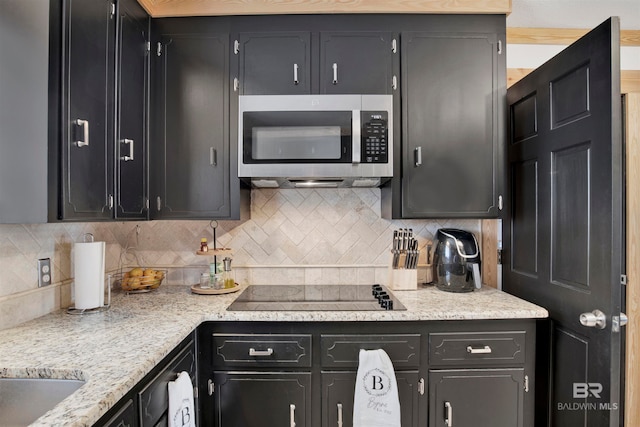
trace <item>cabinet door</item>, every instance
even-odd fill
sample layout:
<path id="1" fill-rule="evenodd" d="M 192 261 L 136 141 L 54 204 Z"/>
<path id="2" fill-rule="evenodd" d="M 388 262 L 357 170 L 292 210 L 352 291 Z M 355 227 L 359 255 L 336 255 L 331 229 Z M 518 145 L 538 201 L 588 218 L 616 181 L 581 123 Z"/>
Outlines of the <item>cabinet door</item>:
<path id="1" fill-rule="evenodd" d="M 352 426 L 354 393 L 355 388 L 356 372 L 322 372 L 322 427 L 332 427 L 338 425 L 348 427 Z M 404 372 L 405 371 L 396 372 L 396 376 L 401 412 L 401 427 L 418 427 L 418 373 L 414 371 Z M 338 421 L 342 419 L 342 425 Z"/>
<path id="2" fill-rule="evenodd" d="M 62 202 L 62 219 L 98 219 L 111 217 L 112 197 L 112 175 L 108 165 L 112 160 L 113 119 L 115 19 L 112 0 L 69 0 L 66 4 L 65 13 L 67 18 L 65 56 L 63 80 L 63 114 Z"/>
<path id="3" fill-rule="evenodd" d="M 147 187 L 146 179 L 147 111 L 147 96 L 148 56 L 146 45 L 148 38 L 148 18 L 139 5 L 133 0 L 121 0 L 118 5 L 119 11 L 118 46 L 118 90 L 116 150 L 115 154 L 116 176 L 116 218 L 145 218 Z"/>
<path id="4" fill-rule="evenodd" d="M 280 427 L 285 426 L 310 427 L 312 422 L 311 413 L 311 373 L 263 372 L 240 373 L 230 372 L 215 372 L 214 376 L 215 390 L 215 427 Z"/>
<path id="5" fill-rule="evenodd" d="M 493 34 L 452 33 L 447 34 L 406 33 L 402 36 L 403 154 L 402 195 L 402 216 L 406 218 L 455 217 L 497 217 L 502 184 L 503 131 L 498 128 L 503 122 L 505 83 L 498 84 L 499 67 L 504 69 L 504 57 L 498 53 L 497 35 Z"/>
<path id="6" fill-rule="evenodd" d="M 393 33 L 344 32 L 346 33 L 321 33 L 320 38 L 321 47 L 320 74 L 320 92 L 326 94 L 392 94 L 393 66 L 393 53 L 392 49 Z"/>
<path id="7" fill-rule="evenodd" d="M 111 418 L 104 424 L 104 427 L 134 427 L 138 426 L 136 408 L 134 404 L 132 399 L 128 399 L 122 406 L 122 408 Z"/>
<path id="8" fill-rule="evenodd" d="M 524 369 L 473 369 L 471 370 L 434 370 L 429 372 L 429 427 L 449 426 L 462 427 L 523 427 L 524 396 Z"/>
<path id="9" fill-rule="evenodd" d="M 244 33 L 240 35 L 239 43 L 240 75 L 240 93 L 245 95 L 286 94 L 309 94 L 311 88 L 310 33 L 304 32 L 294 32 L 280 33 L 275 32 L 271 33 Z"/>
<path id="10" fill-rule="evenodd" d="M 230 217 L 230 177 L 228 79 L 228 34 L 165 34 L 161 36 L 160 56 L 155 58 L 160 62 L 156 90 L 160 94 L 154 115 L 156 138 L 151 148 L 151 180 L 154 186 L 151 201 L 152 218 L 198 218 L 205 219 Z"/>

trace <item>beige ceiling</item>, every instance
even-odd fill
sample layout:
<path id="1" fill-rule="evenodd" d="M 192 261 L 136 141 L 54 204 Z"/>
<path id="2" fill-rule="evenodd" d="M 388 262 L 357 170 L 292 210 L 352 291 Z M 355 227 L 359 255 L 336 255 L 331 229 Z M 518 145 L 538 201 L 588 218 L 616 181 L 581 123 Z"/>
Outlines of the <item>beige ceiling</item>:
<path id="1" fill-rule="evenodd" d="M 593 28 L 611 16 L 620 16 L 621 29 L 632 30 L 640 30 L 640 0 L 512 0 L 512 11 L 507 20 L 507 27 L 559 28 Z"/>

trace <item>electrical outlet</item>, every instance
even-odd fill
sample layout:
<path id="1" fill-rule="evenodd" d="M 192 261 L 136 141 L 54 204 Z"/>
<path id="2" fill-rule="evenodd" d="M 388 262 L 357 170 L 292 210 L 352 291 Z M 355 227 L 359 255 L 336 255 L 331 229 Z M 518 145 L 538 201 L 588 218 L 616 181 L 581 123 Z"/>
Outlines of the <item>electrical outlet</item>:
<path id="1" fill-rule="evenodd" d="M 46 258 L 44 259 L 40 259 L 37 261 L 38 271 L 38 286 L 41 287 L 45 286 L 50 285 L 52 280 L 51 275 L 52 274 L 51 269 L 50 258 Z"/>

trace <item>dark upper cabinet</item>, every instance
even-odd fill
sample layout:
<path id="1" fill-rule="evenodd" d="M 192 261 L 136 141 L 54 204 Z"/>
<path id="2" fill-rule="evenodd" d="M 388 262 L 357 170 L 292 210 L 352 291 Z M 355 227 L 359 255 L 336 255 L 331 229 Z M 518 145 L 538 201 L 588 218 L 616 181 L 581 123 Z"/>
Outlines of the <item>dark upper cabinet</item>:
<path id="1" fill-rule="evenodd" d="M 229 39 L 227 34 L 188 34 L 181 31 L 174 34 L 167 28 L 161 30 L 155 56 L 157 72 L 154 83 L 153 142 L 150 148 L 151 168 L 151 217 L 155 219 L 174 218 L 229 218 L 232 213 L 230 198 L 230 177 L 231 157 L 229 139 Z"/>
<path id="2" fill-rule="evenodd" d="M 393 48 L 395 41 L 392 33 L 367 31 L 335 32 L 330 31 L 312 32 L 286 31 L 280 32 L 240 33 L 238 40 L 234 41 L 234 51 L 239 57 L 239 68 L 238 93 L 242 95 L 278 95 L 318 93 L 327 94 L 391 94 L 393 90 Z"/>
<path id="3" fill-rule="evenodd" d="M 135 0 L 120 0 L 117 5 L 113 0 L 67 0 L 62 2 L 63 37 L 60 87 L 59 146 L 60 154 L 57 220 L 89 220 L 139 218 L 146 218 L 146 138 L 147 50 L 148 16 Z"/>
<path id="4" fill-rule="evenodd" d="M 112 216 L 112 177 L 108 165 L 113 156 L 110 152 L 113 124 L 115 37 L 116 23 L 114 3 L 110 0 L 66 0 L 63 5 L 67 24 L 64 29 L 63 63 L 62 94 L 62 159 L 60 219 L 106 219 Z"/>
<path id="5" fill-rule="evenodd" d="M 150 38 L 147 14 L 132 0 L 121 0 L 118 4 L 118 30 L 117 83 L 117 120 L 115 144 L 115 183 L 116 189 L 115 218 L 145 218 L 147 213 L 146 205 L 147 189 L 147 148 L 148 58 L 147 42 Z"/>
<path id="6" fill-rule="evenodd" d="M 311 42 L 311 34 L 307 32 L 290 32 L 284 33 L 270 32 L 268 33 L 242 33 L 234 44 L 234 51 L 239 57 L 240 64 L 239 81 L 239 93 L 246 95 L 301 94 L 308 94 L 311 90 L 311 62 L 310 58 Z"/>
<path id="7" fill-rule="evenodd" d="M 501 209 L 503 189 L 504 133 L 505 60 L 497 33 L 432 33 L 410 32 L 402 34 L 402 124 L 401 171 L 395 174 L 396 182 L 391 185 L 393 193 L 393 209 L 383 208 L 385 216 L 408 218 L 497 218 Z M 383 189 L 383 200 L 390 195 Z"/>
<path id="8" fill-rule="evenodd" d="M 320 93 L 327 94 L 391 94 L 397 82 L 393 75 L 393 54 L 397 51 L 396 40 L 392 33 L 367 32 L 321 32 L 320 37 Z"/>

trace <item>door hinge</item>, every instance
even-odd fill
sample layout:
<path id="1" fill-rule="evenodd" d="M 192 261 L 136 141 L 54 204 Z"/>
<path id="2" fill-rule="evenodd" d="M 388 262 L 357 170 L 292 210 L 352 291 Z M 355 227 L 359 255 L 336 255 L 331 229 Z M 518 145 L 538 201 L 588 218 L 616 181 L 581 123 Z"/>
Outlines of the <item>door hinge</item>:
<path id="1" fill-rule="evenodd" d="M 392 53 L 397 53 L 397 42 L 395 38 L 394 38 L 391 43 L 392 47 Z"/>
<path id="2" fill-rule="evenodd" d="M 418 391 L 420 395 L 424 395 L 425 391 L 425 382 L 424 378 L 420 378 L 420 379 L 418 382 Z"/>
<path id="3" fill-rule="evenodd" d="M 497 51 L 499 55 L 501 55 L 503 50 L 502 45 L 502 41 L 500 40 L 498 40 L 497 45 Z"/>
<path id="4" fill-rule="evenodd" d="M 214 394 L 215 390 L 215 385 L 214 383 L 210 378 L 207 383 L 208 395 L 211 396 Z"/>
<path id="5" fill-rule="evenodd" d="M 620 281 L 621 285 L 625 285 L 624 286 L 628 285 L 628 278 L 626 274 L 622 274 L 620 277 Z"/>
<path id="6" fill-rule="evenodd" d="M 236 56 L 239 52 L 239 47 L 240 45 L 238 40 L 234 40 L 234 53 Z"/>
<path id="7" fill-rule="evenodd" d="M 158 57 L 162 55 L 162 46 L 161 42 L 157 42 L 156 50 L 156 54 Z"/>
<path id="8" fill-rule="evenodd" d="M 524 378 L 524 390 L 527 394 L 529 391 L 529 379 L 528 375 L 525 375 Z"/>
<path id="9" fill-rule="evenodd" d="M 503 263 L 502 258 L 503 254 L 503 250 L 501 249 L 497 249 L 497 264 L 500 265 Z"/>

